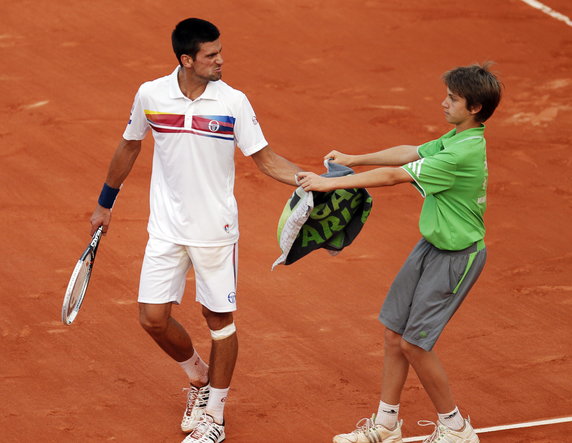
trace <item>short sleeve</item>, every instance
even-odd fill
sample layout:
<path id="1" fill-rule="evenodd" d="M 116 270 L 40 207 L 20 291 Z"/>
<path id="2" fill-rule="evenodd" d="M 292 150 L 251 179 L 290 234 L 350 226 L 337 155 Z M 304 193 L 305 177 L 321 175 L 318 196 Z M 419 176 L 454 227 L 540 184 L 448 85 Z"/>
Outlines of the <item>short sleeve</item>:
<path id="1" fill-rule="evenodd" d="M 420 157 L 422 158 L 431 156 L 437 154 L 442 148 L 442 144 L 440 139 L 430 141 L 419 146 L 417 150 Z"/>
<path id="2" fill-rule="evenodd" d="M 456 178 L 457 162 L 455 156 L 449 152 L 440 152 L 440 153 L 406 164 L 402 168 L 407 171 L 414 181 L 414 185 L 421 193 L 424 197 L 444 191 L 452 187 Z"/>
<path id="3" fill-rule="evenodd" d="M 249 156 L 253 154 L 268 145 L 252 107 L 246 96 L 244 96 L 237 111 L 234 132 L 235 130 L 236 143 L 243 153 L 244 155 Z"/>
<path id="4" fill-rule="evenodd" d="M 150 128 L 146 118 L 142 102 L 141 101 L 141 90 L 139 90 L 136 95 L 133 103 L 128 123 L 123 135 L 123 138 L 127 140 L 143 140 Z"/>

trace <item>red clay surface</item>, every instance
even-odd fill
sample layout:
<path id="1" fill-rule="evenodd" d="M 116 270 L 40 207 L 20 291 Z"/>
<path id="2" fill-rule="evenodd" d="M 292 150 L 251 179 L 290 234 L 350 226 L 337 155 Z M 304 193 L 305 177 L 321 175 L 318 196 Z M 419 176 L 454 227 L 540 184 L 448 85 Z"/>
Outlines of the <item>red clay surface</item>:
<path id="1" fill-rule="evenodd" d="M 90 290 L 80 316 L 71 327 L 59 323 L 62 296 L 75 261 L 88 240 L 89 220 L 111 156 L 124 129 L 134 94 L 141 82 L 170 73 L 176 62 L 170 48 L 169 35 L 177 21 L 193 15 L 212 20 L 222 29 L 226 82 L 248 94 L 272 148 L 304 167 L 322 173 L 321 157 L 333 147 L 356 153 L 403 143 L 420 143 L 449 130 L 439 107 L 445 91 L 439 76 L 451 67 L 492 59 L 506 86 L 504 101 L 487 126 L 490 179 L 487 220 L 489 260 L 482 277 L 436 347 L 448 371 L 460 406 L 478 428 L 572 415 L 572 229 L 572 156 L 572 28 L 516 0 L 426 1 L 259 0 L 194 2 L 175 0 L 161 4 L 131 0 L 90 2 L 23 0 L 3 3 L 0 16 L 1 94 L 0 155 L 0 433 L 2 442 L 177 442 L 184 439 L 178 428 L 184 402 L 185 377 L 178 366 L 167 359 L 138 325 L 136 298 L 139 270 L 145 244 L 152 142 L 150 137 L 118 200 L 111 230 L 102 241 Z M 242 347 L 226 411 L 228 442 L 329 442 L 334 434 L 353 429 L 355 422 L 377 410 L 382 354 L 382 327 L 375 318 L 389 284 L 418 237 L 417 221 L 422 199 L 411 186 L 369 190 L 374 198 L 374 212 L 356 242 L 335 258 L 320 250 L 290 266 L 269 270 L 280 253 L 274 233 L 279 215 L 292 189 L 259 174 L 252 161 L 237 153 L 237 193 L 241 214 L 238 330 Z M 405 436 L 424 435 L 416 420 L 434 418 L 433 409 L 412 372 L 401 402 Z M 570 442 L 572 423 L 481 435 L 485 442 Z M 209 338 L 194 297 L 192 275 L 187 296 L 175 313 L 192 334 L 200 352 L 206 357 Z M 568 0 L 544 0 L 555 10 L 572 14 Z"/>

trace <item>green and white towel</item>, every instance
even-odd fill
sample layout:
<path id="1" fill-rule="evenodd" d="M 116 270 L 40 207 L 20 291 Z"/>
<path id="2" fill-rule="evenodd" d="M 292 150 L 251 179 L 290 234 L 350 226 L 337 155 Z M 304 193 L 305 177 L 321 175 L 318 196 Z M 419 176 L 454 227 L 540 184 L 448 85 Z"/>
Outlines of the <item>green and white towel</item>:
<path id="1" fill-rule="evenodd" d="M 302 187 L 298 187 L 285 205 L 278 224 L 278 242 L 282 253 L 272 266 L 272 270 L 279 264 L 290 265 L 314 250 L 324 248 L 334 255 L 353 242 L 361 230 L 371 211 L 373 201 L 367 190 L 360 188 L 334 190 L 326 193 L 313 191 L 305 192 Z M 327 172 L 322 176 L 329 177 L 345 176 L 354 173 L 352 169 L 332 162 L 325 162 Z"/>

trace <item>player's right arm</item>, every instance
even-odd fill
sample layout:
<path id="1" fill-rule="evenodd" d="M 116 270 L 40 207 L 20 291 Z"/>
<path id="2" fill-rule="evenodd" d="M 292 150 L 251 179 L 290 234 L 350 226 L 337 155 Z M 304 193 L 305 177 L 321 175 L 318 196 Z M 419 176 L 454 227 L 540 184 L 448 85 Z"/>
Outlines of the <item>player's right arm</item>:
<path id="1" fill-rule="evenodd" d="M 111 188 L 119 189 L 129 174 L 138 156 L 141 149 L 141 140 L 130 140 L 122 139 L 119 144 L 113 156 L 109 166 L 105 184 Z M 111 221 L 111 208 L 105 208 L 98 203 L 90 219 L 91 227 L 91 236 L 96 231 L 99 226 L 103 226 L 103 233 L 107 232 L 108 227 Z"/>
<path id="2" fill-rule="evenodd" d="M 412 145 L 399 145 L 381 151 L 365 154 L 355 155 L 345 154 L 335 150 L 331 151 L 323 157 L 324 159 L 333 161 L 335 163 L 341 164 L 349 167 L 365 165 L 386 166 L 401 166 L 405 164 L 420 159 L 417 149 L 419 147 Z"/>

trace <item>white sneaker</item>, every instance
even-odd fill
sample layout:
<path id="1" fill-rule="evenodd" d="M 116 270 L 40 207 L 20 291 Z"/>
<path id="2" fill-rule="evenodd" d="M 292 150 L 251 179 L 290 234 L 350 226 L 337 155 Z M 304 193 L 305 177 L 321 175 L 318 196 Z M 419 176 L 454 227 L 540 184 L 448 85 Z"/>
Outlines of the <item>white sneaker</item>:
<path id="1" fill-rule="evenodd" d="M 356 429 L 350 433 L 336 435 L 333 439 L 333 443 L 402 443 L 402 436 L 401 429 L 402 421 L 399 421 L 395 429 L 390 430 L 379 424 L 375 424 L 375 414 L 370 418 L 362 418 L 356 425 Z"/>
<path id="2" fill-rule="evenodd" d="M 210 392 L 210 387 L 209 385 L 199 388 L 192 385 L 190 388 L 184 388 L 184 390 L 188 390 L 187 402 L 185 411 L 181 423 L 181 430 L 186 433 L 191 432 L 197 425 L 200 419 L 203 414 L 207 404 Z"/>
<path id="3" fill-rule="evenodd" d="M 465 424 L 464 429 L 456 431 L 449 428 L 438 421 L 436 423 L 424 420 L 417 422 L 421 426 L 427 426 L 431 425 L 435 426 L 434 433 L 424 440 L 424 443 L 438 442 L 441 443 L 479 443 L 479 439 L 470 423 L 470 419 L 465 419 Z"/>
<path id="4" fill-rule="evenodd" d="M 194 429 L 183 441 L 183 443 L 217 443 L 225 441 L 224 424 L 221 425 L 215 422 L 212 416 L 211 416 L 204 412 L 201 417 L 198 424 Z"/>

